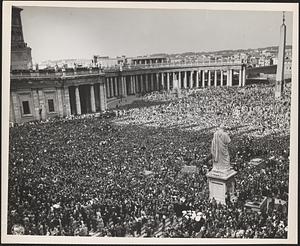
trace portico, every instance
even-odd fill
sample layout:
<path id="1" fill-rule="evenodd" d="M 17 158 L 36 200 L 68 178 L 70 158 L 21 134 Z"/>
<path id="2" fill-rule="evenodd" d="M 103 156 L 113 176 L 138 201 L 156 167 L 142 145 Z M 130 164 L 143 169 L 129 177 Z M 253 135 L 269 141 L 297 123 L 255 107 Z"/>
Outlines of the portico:
<path id="1" fill-rule="evenodd" d="M 57 116 L 62 117 L 72 115 L 79 115 L 89 113 L 104 112 L 107 108 L 107 104 L 120 97 L 126 98 L 129 95 L 134 95 L 138 93 L 148 93 L 163 90 L 170 91 L 174 88 L 183 89 L 188 89 L 223 86 L 245 86 L 246 73 L 244 64 L 228 64 L 202 65 L 196 64 L 189 66 L 168 65 L 156 63 L 156 68 L 151 67 L 146 69 L 134 68 L 121 71 L 117 70 L 100 72 L 99 70 L 93 70 L 89 69 L 78 71 L 53 71 L 45 77 L 34 74 L 24 77 L 19 77 L 12 74 L 12 89 L 11 102 L 12 106 L 11 121 L 19 122 L 44 119 Z M 24 86 L 24 90 L 20 91 Z"/>

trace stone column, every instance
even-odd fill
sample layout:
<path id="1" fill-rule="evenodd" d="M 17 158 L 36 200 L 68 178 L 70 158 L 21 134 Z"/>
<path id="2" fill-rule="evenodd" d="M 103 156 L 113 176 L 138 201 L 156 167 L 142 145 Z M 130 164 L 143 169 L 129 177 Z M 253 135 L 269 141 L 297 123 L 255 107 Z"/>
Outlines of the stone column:
<path id="1" fill-rule="evenodd" d="M 121 96 L 123 92 L 123 87 L 122 76 L 120 76 L 122 75 L 118 76 L 118 95 Z"/>
<path id="2" fill-rule="evenodd" d="M 152 72 L 150 75 L 150 85 L 151 91 L 155 91 L 154 76 L 153 78 L 154 74 Z"/>
<path id="3" fill-rule="evenodd" d="M 104 83 L 100 83 L 99 88 L 99 94 L 100 106 L 100 110 L 101 112 L 105 111 L 106 107 L 106 100 L 105 91 L 105 87 Z"/>
<path id="4" fill-rule="evenodd" d="M 110 93 L 110 97 L 114 97 L 114 86 L 113 88 L 114 81 L 112 76 L 109 80 L 109 87 Z"/>
<path id="5" fill-rule="evenodd" d="M 230 86 L 232 86 L 232 81 L 233 71 L 234 70 L 230 69 L 230 73 L 228 74 L 230 74 L 229 79 L 230 77 Z"/>
<path id="6" fill-rule="evenodd" d="M 139 82 L 138 77 L 138 75 L 134 75 L 135 86 L 136 92 L 137 93 L 141 92 L 140 91 L 139 83 L 137 82 Z"/>
<path id="7" fill-rule="evenodd" d="M 140 92 L 139 89 L 138 79 L 138 75 L 134 75 L 135 81 L 135 87 L 136 93 Z"/>
<path id="8" fill-rule="evenodd" d="M 41 88 L 38 92 L 39 100 L 39 104 L 41 105 L 42 109 L 42 115 L 41 113 L 42 120 L 45 120 L 46 118 L 46 111 L 45 100 L 44 93 L 42 89 Z"/>
<path id="9" fill-rule="evenodd" d="M 184 87 L 186 90 L 187 86 L 187 71 L 184 71 Z"/>
<path id="10" fill-rule="evenodd" d="M 114 90 L 113 86 L 114 80 L 113 82 L 113 77 L 111 77 L 110 80 L 110 93 L 111 97 L 114 97 Z"/>
<path id="11" fill-rule="evenodd" d="M 131 75 L 129 77 L 130 81 L 129 85 L 130 84 L 129 94 L 132 95 L 133 93 L 133 79 Z"/>
<path id="12" fill-rule="evenodd" d="M 140 84 L 141 92 L 144 92 L 145 90 L 144 81 L 143 80 L 143 76 L 141 73 L 140 78 Z"/>
<path id="13" fill-rule="evenodd" d="M 211 72 L 212 71 L 208 70 L 208 87 L 212 86 L 211 85 Z"/>
<path id="14" fill-rule="evenodd" d="M 227 81 L 226 86 L 230 86 L 230 70 L 227 70 Z"/>
<path id="15" fill-rule="evenodd" d="M 107 91 L 108 86 L 107 88 L 107 85 L 109 78 L 104 77 L 104 82 L 106 86 L 105 87 Z M 108 96 L 108 92 L 106 91 L 106 95 Z"/>
<path id="16" fill-rule="evenodd" d="M 122 88 L 123 90 L 122 95 L 126 97 L 127 95 L 127 90 L 126 77 L 124 76 L 122 76 Z"/>
<path id="17" fill-rule="evenodd" d="M 148 74 L 148 79 L 147 77 L 148 81 L 148 89 L 150 92 L 153 91 L 152 78 L 152 74 Z"/>
<path id="18" fill-rule="evenodd" d="M 70 116 L 71 114 L 70 99 L 69 93 L 69 89 L 68 87 L 64 87 L 64 101 L 63 99 L 64 103 L 65 113 L 66 116 Z"/>
<path id="19" fill-rule="evenodd" d="M 205 70 L 202 70 L 202 87 L 205 87 Z"/>
<path id="20" fill-rule="evenodd" d="M 243 66 L 242 71 L 242 86 L 245 86 L 246 84 L 246 71 L 245 66 Z"/>
<path id="21" fill-rule="evenodd" d="M 178 74 L 178 88 L 181 89 L 181 71 L 179 71 Z"/>
<path id="22" fill-rule="evenodd" d="M 136 83 L 136 79 L 135 75 L 130 76 L 132 77 L 132 84 L 133 88 L 132 86 L 133 91 L 133 94 L 136 94 L 137 92 Z"/>
<path id="23" fill-rule="evenodd" d="M 135 82 L 135 76 L 133 75 L 130 76 L 132 88 L 131 93 L 134 94 L 136 93 Z"/>
<path id="24" fill-rule="evenodd" d="M 196 71 L 196 88 L 199 88 L 199 71 Z"/>
<path id="25" fill-rule="evenodd" d="M 172 74 L 172 87 L 174 91 L 174 89 L 175 79 L 176 75 L 174 71 Z"/>
<path id="26" fill-rule="evenodd" d="M 148 74 L 145 74 L 145 88 L 146 92 L 149 92 L 149 88 L 150 86 L 149 85 Z"/>
<path id="27" fill-rule="evenodd" d="M 124 96 L 124 76 L 121 76 L 121 95 Z"/>
<path id="28" fill-rule="evenodd" d="M 155 90 L 154 83 L 154 74 L 152 74 L 154 73 L 150 74 L 150 79 L 151 91 L 154 91 Z"/>
<path id="29" fill-rule="evenodd" d="M 96 111 L 95 96 L 94 90 L 94 86 L 92 83 L 90 86 L 90 95 L 91 105 L 91 109 L 92 113 L 95 113 Z"/>
<path id="30" fill-rule="evenodd" d="M 161 83 L 163 90 L 165 90 L 164 81 L 164 73 L 161 73 Z"/>
<path id="31" fill-rule="evenodd" d="M 80 99 L 80 95 L 78 86 L 75 87 L 75 92 L 76 108 L 76 112 L 79 116 L 81 113 L 81 108 Z"/>
<path id="32" fill-rule="evenodd" d="M 114 83 L 115 84 L 114 89 L 114 96 L 116 96 L 116 98 L 119 94 L 118 93 L 118 78 L 117 77 L 113 77 Z"/>
<path id="33" fill-rule="evenodd" d="M 214 77 L 214 86 L 217 87 L 217 70 L 215 70 Z"/>
<path id="34" fill-rule="evenodd" d="M 16 92 L 11 92 L 12 97 L 12 101 L 15 118 L 15 122 L 18 123 L 22 122 L 21 121 L 21 107 L 19 103 L 18 96 Z"/>
<path id="35" fill-rule="evenodd" d="M 223 86 L 223 70 L 221 70 L 221 76 L 220 81 L 220 85 Z"/>
<path id="36" fill-rule="evenodd" d="M 34 117 L 36 120 L 40 120 L 39 111 L 39 99 L 37 90 L 39 89 L 33 89 L 32 91 L 33 99 L 33 103 L 35 111 Z M 56 90 L 58 91 L 58 89 Z M 58 94 L 58 92 L 56 93 Z"/>
<path id="37" fill-rule="evenodd" d="M 159 73 L 156 73 L 156 83 L 157 91 L 160 91 L 161 89 L 159 81 Z M 156 61 L 157 61 L 157 60 L 156 59 Z"/>
<path id="38" fill-rule="evenodd" d="M 110 78 L 105 78 L 106 90 L 107 97 L 110 98 L 111 97 L 110 94 L 110 85 L 109 87 Z"/>
<path id="39" fill-rule="evenodd" d="M 139 86 L 139 92 L 141 93 L 143 91 L 142 82 L 141 83 L 142 79 L 142 75 L 137 75 L 137 81 L 139 82 L 137 82 Z"/>
<path id="40" fill-rule="evenodd" d="M 171 90 L 170 89 L 170 75 L 168 71 L 167 73 L 167 91 Z"/>
<path id="41" fill-rule="evenodd" d="M 243 86 L 242 85 L 242 70 L 240 67 L 239 72 L 239 87 Z"/>
<path id="42" fill-rule="evenodd" d="M 12 97 L 10 93 L 9 111 L 9 123 L 13 123 L 16 122 L 15 119 L 14 110 L 12 101 Z"/>
<path id="43" fill-rule="evenodd" d="M 63 106 L 62 92 L 62 88 L 57 88 L 57 92 L 58 104 L 58 112 L 60 117 L 63 117 L 64 114 L 63 111 L 64 113 Z"/>
<path id="44" fill-rule="evenodd" d="M 193 88 L 193 71 L 190 71 L 190 88 Z"/>
<path id="45" fill-rule="evenodd" d="M 126 80 L 126 86 L 130 88 L 127 88 L 127 93 L 128 95 L 132 95 L 132 81 L 131 76 L 127 76 L 127 79 L 125 76 Z M 127 83 L 127 81 L 128 79 L 129 83 Z"/>

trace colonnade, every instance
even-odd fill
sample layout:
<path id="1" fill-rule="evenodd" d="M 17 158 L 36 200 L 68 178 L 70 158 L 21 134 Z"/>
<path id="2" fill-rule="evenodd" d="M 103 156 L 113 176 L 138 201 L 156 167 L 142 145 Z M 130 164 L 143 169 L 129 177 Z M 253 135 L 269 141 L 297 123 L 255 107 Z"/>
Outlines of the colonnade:
<path id="1" fill-rule="evenodd" d="M 94 113 L 98 111 L 102 112 L 106 110 L 107 106 L 107 98 L 106 93 L 105 84 L 101 83 L 94 84 L 88 84 L 80 85 L 69 87 L 64 87 L 64 97 L 66 102 L 64 106 L 65 106 L 66 115 L 75 114 L 79 115 L 83 113 Z M 81 85 L 86 92 L 83 96 L 80 90 Z M 74 94 L 70 92 L 72 87 L 74 90 Z M 96 101 L 98 106 L 96 108 Z"/>
<path id="2" fill-rule="evenodd" d="M 214 70 L 195 70 L 167 71 L 151 73 L 138 74 L 126 75 L 107 77 L 105 81 L 107 97 L 108 99 L 116 97 L 125 97 L 128 95 L 133 95 L 137 93 L 145 93 L 153 91 L 167 90 L 168 91 L 174 88 L 184 89 L 201 88 L 213 86 L 233 86 L 233 72 L 236 70 L 231 68 L 226 70 L 222 70 L 218 69 Z M 239 76 L 238 81 L 239 86 L 245 86 L 245 68 L 241 67 L 238 71 Z"/>
<path id="3" fill-rule="evenodd" d="M 154 91 L 181 89 L 223 86 L 234 86 L 232 85 L 244 86 L 246 78 L 245 67 L 229 66 L 223 67 L 177 68 L 172 68 L 165 70 L 159 69 L 143 70 L 138 70 L 129 72 L 111 73 L 107 73 L 104 75 L 95 75 L 93 80 L 90 75 L 88 79 L 75 77 L 54 88 L 45 87 L 31 89 L 18 93 L 17 90 L 11 92 L 11 112 L 10 117 L 11 121 L 18 122 L 45 119 L 48 117 L 62 117 L 74 114 L 78 115 L 88 113 L 102 112 L 106 110 L 108 103 L 112 103 L 114 99 L 131 95 L 147 93 Z"/>
<path id="4" fill-rule="evenodd" d="M 153 73 L 149 73 L 125 75 L 108 76 L 104 78 L 104 83 L 96 84 L 88 84 L 75 86 L 72 94 L 74 98 L 71 100 L 71 96 L 69 93 L 68 86 L 64 91 L 64 98 L 70 101 L 70 104 L 65 106 L 66 108 L 67 115 L 72 114 L 93 113 L 99 111 L 104 111 L 107 107 L 107 100 L 120 97 L 124 97 L 138 93 L 148 93 L 148 92 L 165 90 L 169 91 L 176 88 L 183 89 L 201 88 L 215 86 L 233 86 L 233 75 L 234 69 L 230 68 L 226 70 L 218 69 L 211 70 L 213 69 L 201 70 L 197 69 L 165 71 L 161 71 Z M 245 68 L 241 67 L 238 71 L 238 86 L 245 86 Z M 81 110 L 83 106 L 85 110 Z M 85 87 L 80 89 L 80 86 Z"/>

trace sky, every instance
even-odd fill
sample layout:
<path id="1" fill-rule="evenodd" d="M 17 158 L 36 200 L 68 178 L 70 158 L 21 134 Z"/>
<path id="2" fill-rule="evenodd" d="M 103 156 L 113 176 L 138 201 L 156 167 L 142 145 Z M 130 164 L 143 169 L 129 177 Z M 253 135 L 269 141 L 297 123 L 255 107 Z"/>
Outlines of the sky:
<path id="1" fill-rule="evenodd" d="M 130 56 L 144 55 L 158 53 L 176 53 L 210 51 L 233 49 L 261 48 L 278 45 L 280 26 L 282 22 L 282 12 L 274 11 L 234 11 L 185 9 L 126 9 L 42 7 L 27 7 L 23 7 L 21 14 L 25 42 L 32 48 L 32 58 L 35 63 L 47 60 L 82 58 L 92 59 L 93 55 L 97 55 L 114 57 L 123 55 Z M 286 12 L 287 38 L 287 44 L 292 44 L 292 12 Z"/>

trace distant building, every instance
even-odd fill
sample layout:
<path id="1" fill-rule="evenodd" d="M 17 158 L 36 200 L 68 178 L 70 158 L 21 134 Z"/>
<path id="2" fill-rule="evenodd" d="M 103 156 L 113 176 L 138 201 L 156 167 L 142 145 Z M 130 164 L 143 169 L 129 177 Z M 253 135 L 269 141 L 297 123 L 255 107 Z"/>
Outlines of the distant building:
<path id="1" fill-rule="evenodd" d="M 270 57 L 266 57 L 268 58 L 265 58 L 265 61 L 264 66 L 268 66 L 272 65 L 271 62 L 272 62 Z"/>
<path id="2" fill-rule="evenodd" d="M 247 61 L 248 65 L 251 67 L 257 67 L 258 66 L 259 58 L 254 56 L 252 56 L 248 58 Z"/>
<path id="3" fill-rule="evenodd" d="M 260 57 L 258 61 L 258 66 L 265 66 L 265 57 Z"/>
<path id="4" fill-rule="evenodd" d="M 165 56 L 146 56 L 128 57 L 124 56 L 113 58 L 112 58 L 108 56 L 94 56 L 93 61 L 94 59 L 94 63 L 101 65 L 101 67 L 111 67 L 121 65 L 130 65 L 147 64 L 160 63 L 164 63 L 168 62 L 168 58 Z"/>
<path id="5" fill-rule="evenodd" d="M 182 58 L 178 58 L 174 57 L 176 58 L 171 58 L 170 62 L 171 61 L 173 63 L 180 63 L 184 62 L 184 59 Z"/>
<path id="6" fill-rule="evenodd" d="M 94 59 L 94 63 L 99 65 L 101 67 L 109 67 L 116 66 L 118 63 L 118 59 L 116 58 L 111 58 L 108 56 L 94 56 L 93 61 Z"/>
<path id="7" fill-rule="evenodd" d="M 271 56 L 271 51 L 267 49 L 265 50 L 264 51 L 263 49 L 262 54 L 267 57 L 270 56 Z"/>
<path id="8" fill-rule="evenodd" d="M 292 46 L 288 46 L 287 48 L 286 46 L 285 52 L 284 69 L 284 74 L 286 78 L 290 78 L 291 77 L 292 69 Z M 275 55 L 277 56 L 272 57 L 272 64 L 270 65 L 277 65 L 278 63 L 278 54 Z"/>
<path id="9" fill-rule="evenodd" d="M 286 47 L 285 52 L 285 58 L 288 59 L 292 59 L 292 46 L 288 47 Z"/>
<path id="10" fill-rule="evenodd" d="M 292 72 L 292 60 L 288 58 L 285 59 L 284 72 L 285 78 L 291 78 Z"/>
<path id="11" fill-rule="evenodd" d="M 273 57 L 272 60 L 272 65 L 277 65 L 278 61 L 278 57 Z"/>
<path id="12" fill-rule="evenodd" d="M 166 56 L 139 56 L 137 57 L 131 58 L 131 64 L 135 65 L 138 64 L 147 64 L 160 63 L 164 63 L 168 62 L 168 60 Z"/>

